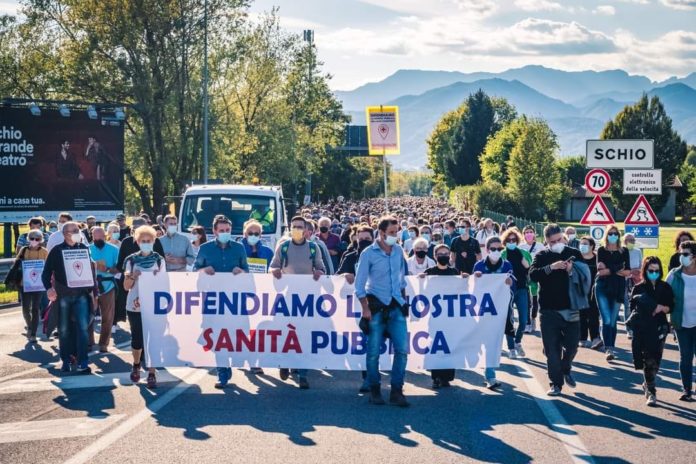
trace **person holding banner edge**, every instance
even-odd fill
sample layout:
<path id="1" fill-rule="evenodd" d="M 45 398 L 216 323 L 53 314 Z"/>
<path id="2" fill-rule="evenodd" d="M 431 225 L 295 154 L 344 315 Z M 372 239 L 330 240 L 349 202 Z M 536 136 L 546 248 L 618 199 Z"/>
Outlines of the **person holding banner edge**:
<path id="1" fill-rule="evenodd" d="M 217 272 L 227 272 L 236 275 L 249 272 L 246 252 L 242 244 L 232 241 L 232 223 L 226 216 L 219 215 L 214 218 L 213 231 L 217 240 L 204 243 L 200 248 L 192 269 L 212 276 Z M 224 389 L 233 375 L 230 367 L 217 367 L 218 381 L 214 387 L 218 389 Z"/>
<path id="2" fill-rule="evenodd" d="M 377 240 L 363 252 L 358 263 L 355 283 L 356 295 L 362 306 L 362 321 L 367 321 L 367 369 L 367 376 L 370 387 L 370 403 L 377 405 L 386 404 L 381 394 L 379 364 L 380 350 L 386 330 L 391 338 L 394 352 L 391 373 L 391 381 L 390 404 L 402 407 L 410 406 L 403 394 L 403 388 L 407 359 L 408 346 L 407 333 L 407 319 L 409 308 L 405 300 L 406 276 L 407 269 L 402 248 L 397 244 L 398 220 L 392 216 L 384 216 L 379 220 Z"/>

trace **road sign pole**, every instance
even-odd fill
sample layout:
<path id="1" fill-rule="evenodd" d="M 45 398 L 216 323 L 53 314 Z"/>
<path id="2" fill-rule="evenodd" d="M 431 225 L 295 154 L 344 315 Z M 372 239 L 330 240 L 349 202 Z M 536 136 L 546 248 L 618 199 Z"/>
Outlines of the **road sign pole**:
<path id="1" fill-rule="evenodd" d="M 388 200 L 388 178 L 387 173 L 386 148 L 383 148 L 383 156 L 382 154 L 383 162 L 383 166 L 384 188 L 385 210 L 387 212 L 389 211 Z M 380 105 L 380 112 L 383 112 L 383 105 Z"/>

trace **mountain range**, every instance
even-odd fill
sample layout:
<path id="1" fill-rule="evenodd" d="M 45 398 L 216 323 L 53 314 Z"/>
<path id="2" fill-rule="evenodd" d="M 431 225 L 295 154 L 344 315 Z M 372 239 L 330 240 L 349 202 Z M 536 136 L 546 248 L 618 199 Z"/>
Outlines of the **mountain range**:
<path id="1" fill-rule="evenodd" d="M 528 66 L 499 73 L 476 72 L 472 73 L 414 70 L 401 70 L 381 81 L 367 84 L 350 91 L 335 91 L 336 96 L 343 102 L 345 111 L 352 116 L 354 124 L 365 124 L 364 108 L 371 105 L 386 104 L 400 106 L 402 154 L 391 159 L 396 168 L 407 169 L 421 168 L 426 164 L 427 138 L 442 115 L 460 105 L 468 95 L 482 89 L 491 96 L 504 97 L 517 108 L 518 113 L 545 119 L 558 137 L 561 156 L 585 154 L 585 140 L 598 137 L 606 122 L 610 120 L 625 106 L 633 103 L 645 92 L 650 96 L 657 95 L 663 103 L 668 114 L 673 119 L 673 126 L 688 143 L 696 144 L 696 72 L 682 78 L 673 77 L 661 82 L 654 82 L 644 76 L 630 75 L 622 70 L 569 72 L 538 66 Z"/>

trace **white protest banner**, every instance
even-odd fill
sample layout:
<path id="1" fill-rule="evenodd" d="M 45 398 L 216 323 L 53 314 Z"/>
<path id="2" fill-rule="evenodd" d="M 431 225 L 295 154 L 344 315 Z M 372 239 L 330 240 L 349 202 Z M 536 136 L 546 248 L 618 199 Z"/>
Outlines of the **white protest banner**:
<path id="1" fill-rule="evenodd" d="M 41 277 L 44 267 L 45 262 L 42 260 L 22 260 L 23 282 L 22 291 L 27 293 L 32 292 L 42 292 L 46 290 L 42 282 Z"/>
<path id="2" fill-rule="evenodd" d="M 200 273 L 162 273 L 140 276 L 140 298 L 147 363 L 153 367 L 195 366 L 272 367 L 349 370 L 365 369 L 366 349 L 365 337 L 359 329 L 360 307 L 352 286 L 342 277 L 328 276 L 315 281 L 310 276 L 286 275 L 277 280 L 270 274 L 239 274 L 220 273 L 210 276 Z M 486 275 L 467 279 L 441 276 L 424 278 L 407 277 L 407 293 L 411 306 L 407 324 L 409 346 L 408 369 L 419 369 L 495 367 L 499 365 L 502 340 L 510 297 L 505 275 Z M 389 347 L 387 343 L 382 346 L 381 369 L 390 369 Z"/>
<path id="3" fill-rule="evenodd" d="M 79 249 L 66 249 L 62 250 L 65 271 L 67 284 L 68 288 L 75 288 L 90 287 L 94 285 L 89 250 L 85 248 Z"/>

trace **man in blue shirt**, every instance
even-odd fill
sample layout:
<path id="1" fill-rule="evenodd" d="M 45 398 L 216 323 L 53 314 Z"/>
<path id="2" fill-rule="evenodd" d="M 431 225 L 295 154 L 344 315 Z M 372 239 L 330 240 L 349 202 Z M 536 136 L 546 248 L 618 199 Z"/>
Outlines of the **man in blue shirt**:
<path id="1" fill-rule="evenodd" d="M 119 272 L 117 266 L 119 250 L 116 246 L 106 242 L 106 237 L 105 230 L 101 227 L 93 227 L 91 231 L 93 241 L 89 248 L 92 262 L 94 262 L 97 273 L 97 280 L 99 288 L 99 294 L 97 302 L 100 311 L 101 325 L 99 340 L 99 351 L 103 353 L 107 352 L 114 321 L 116 296 L 115 275 Z M 90 345 L 93 345 L 94 339 L 94 333 L 90 326 Z"/>
<path id="2" fill-rule="evenodd" d="M 392 342 L 394 353 L 391 372 L 391 384 L 390 403 L 402 407 L 410 406 L 403 394 L 403 386 L 406 367 L 408 346 L 406 320 L 408 313 L 404 290 L 406 286 L 405 277 L 407 270 L 403 250 L 397 243 L 399 225 L 397 219 L 391 216 L 387 216 L 380 219 L 378 227 L 378 236 L 374 243 L 363 251 L 358 264 L 355 284 L 357 297 L 360 301 L 362 308 L 362 319 L 368 321 L 369 327 L 367 331 L 367 379 L 370 385 L 370 403 L 379 405 L 386 404 L 381 395 L 379 365 L 380 349 L 384 339 L 384 331 L 388 332 Z"/>
<path id="3" fill-rule="evenodd" d="M 230 272 L 236 275 L 249 271 L 246 252 L 242 244 L 231 241 L 232 223 L 226 216 L 220 215 L 215 217 L 213 224 L 213 230 L 216 240 L 204 243 L 200 248 L 192 270 L 203 272 L 209 275 L 213 275 L 217 272 Z M 231 367 L 217 367 L 218 381 L 214 387 L 221 390 L 226 387 L 232 375 Z"/>

